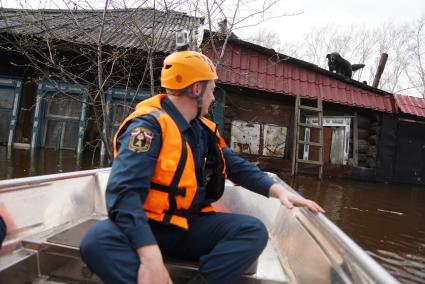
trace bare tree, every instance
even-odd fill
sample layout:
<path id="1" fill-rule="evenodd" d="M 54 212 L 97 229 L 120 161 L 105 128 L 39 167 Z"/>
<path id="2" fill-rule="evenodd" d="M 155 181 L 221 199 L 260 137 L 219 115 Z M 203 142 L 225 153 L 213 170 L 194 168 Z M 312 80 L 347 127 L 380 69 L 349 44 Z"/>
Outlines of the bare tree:
<path id="1" fill-rule="evenodd" d="M 273 8 L 278 4 L 280 0 L 264 0 L 260 1 L 250 0 L 236 0 L 226 1 L 222 0 L 218 1 L 214 0 L 207 0 L 203 1 L 197 1 L 197 15 L 204 16 L 206 21 L 205 25 L 209 31 L 216 31 L 216 33 L 210 33 L 210 42 L 212 45 L 215 56 L 217 66 L 220 66 L 229 38 L 237 38 L 236 34 L 239 29 L 250 27 L 254 27 L 271 19 L 291 15 L 287 13 L 276 14 Z M 220 43 L 218 47 L 215 43 L 216 41 Z"/>
<path id="2" fill-rule="evenodd" d="M 163 44 L 174 40 L 174 31 L 170 31 L 170 23 L 175 23 L 171 28 L 179 25 L 190 30 L 196 30 L 200 24 L 200 19 L 194 18 L 183 23 L 178 21 L 182 14 L 171 10 L 157 10 L 154 3 L 144 2 L 135 8 L 128 9 L 120 3 L 106 0 L 102 9 L 93 8 L 89 1 L 57 2 L 50 2 L 50 7 L 57 5 L 62 11 L 24 9 L 17 11 L 0 10 L 2 28 L 0 48 L 5 52 L 17 54 L 26 59 L 11 64 L 23 70 L 29 70 L 34 80 L 47 80 L 54 84 L 59 80 L 85 86 L 89 91 L 89 102 L 94 114 L 96 127 L 106 147 L 108 157 L 112 156 L 109 110 L 106 101 L 106 90 L 117 85 L 127 88 L 136 88 L 136 95 L 141 88 L 150 88 L 152 94 L 156 91 L 160 62 L 169 48 Z M 167 3 L 166 9 L 178 8 L 181 3 Z M 129 111 L 131 103 L 123 100 L 124 110 Z M 68 99 L 76 99 L 72 95 Z"/>
<path id="3" fill-rule="evenodd" d="M 109 157 L 113 154 L 109 107 L 106 98 L 108 89 L 117 86 L 140 89 L 148 88 L 153 96 L 159 86 L 158 81 L 162 60 L 168 53 L 173 51 L 173 46 L 165 46 L 178 29 L 188 29 L 193 40 L 192 47 L 200 43 L 204 27 L 213 32 L 209 33 L 216 56 L 216 63 L 220 66 L 229 38 L 235 37 L 234 31 L 242 27 L 253 26 L 276 16 L 271 14 L 272 8 L 279 0 L 265 0 L 261 3 L 251 0 L 218 1 L 214 0 L 193 0 L 189 1 L 171 0 L 160 1 L 152 0 L 137 1 L 105 0 L 100 3 L 87 0 L 50 0 L 31 6 L 31 2 L 20 2 L 22 9 L 14 14 L 7 10 L 0 10 L 0 21 L 2 25 L 0 32 L 0 49 L 4 52 L 12 53 L 25 60 L 12 60 L 15 67 L 25 70 L 34 81 L 47 80 L 53 84 L 60 80 L 84 86 L 89 90 L 88 103 L 94 115 L 94 123 L 101 140 L 96 140 L 91 144 L 96 148 L 102 140 Z M 136 98 L 132 98 L 130 103 L 126 100 L 122 101 L 123 112 L 128 112 Z M 226 24 L 219 33 L 219 25 L 224 19 Z M 40 8 L 59 9 L 61 10 L 39 10 Z M 179 22 L 179 18 L 185 18 L 186 22 Z M 255 9 L 247 9 L 252 4 Z M 193 17 L 182 17 L 187 14 Z M 218 42 L 216 35 L 220 35 Z M 77 99 L 69 96 L 68 99 Z"/>
<path id="4" fill-rule="evenodd" d="M 411 40 L 409 41 L 408 52 L 408 56 L 411 60 L 404 70 L 410 84 L 410 88 L 415 88 L 425 99 L 425 16 L 422 16 L 415 24 L 413 29 L 411 33 Z"/>
<path id="5" fill-rule="evenodd" d="M 287 55 L 297 57 L 327 69 L 326 53 L 337 52 L 352 63 L 365 63 L 367 67 L 354 73 L 353 79 L 360 81 L 372 82 L 382 53 L 387 53 L 389 57 L 384 73 L 381 78 L 380 88 L 393 93 L 401 92 L 409 94 L 424 96 L 425 88 L 425 79 L 424 51 L 425 41 L 424 29 L 425 16 L 413 23 L 397 26 L 391 23 L 383 23 L 380 27 L 372 29 L 356 27 L 341 28 L 329 25 L 316 28 L 306 34 L 303 42 L 290 43 L 291 48 L 285 50 Z"/>
<path id="6" fill-rule="evenodd" d="M 260 28 L 257 32 L 254 37 L 253 37 L 247 40 L 250 41 L 256 44 L 279 51 L 281 44 L 281 42 L 277 33 L 265 28 Z"/>

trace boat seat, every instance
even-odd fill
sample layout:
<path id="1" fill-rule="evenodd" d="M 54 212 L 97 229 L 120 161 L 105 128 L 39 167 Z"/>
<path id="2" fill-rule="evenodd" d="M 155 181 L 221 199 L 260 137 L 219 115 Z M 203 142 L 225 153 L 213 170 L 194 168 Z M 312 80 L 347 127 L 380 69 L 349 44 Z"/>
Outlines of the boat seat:
<path id="1" fill-rule="evenodd" d="M 50 232 L 45 232 L 40 235 L 32 236 L 22 240 L 22 255 L 31 255 L 31 258 L 26 260 L 26 264 L 17 262 L 9 271 L 3 271 L 0 275 L 0 280 L 3 276 L 7 279 L 14 279 L 12 275 L 20 272 L 23 268 L 27 269 L 29 261 L 33 270 L 32 277 L 36 276 L 37 279 L 33 279 L 29 282 L 40 284 L 61 283 L 74 283 L 101 284 L 102 282 L 99 278 L 90 271 L 80 258 L 79 249 L 80 242 L 90 227 L 101 219 L 89 219 L 75 224 L 76 225 L 68 224 L 66 227 L 58 228 Z M 172 279 L 174 284 L 183 284 L 196 275 L 198 266 L 197 262 L 166 258 L 165 263 Z M 279 276 L 278 279 L 271 280 L 266 277 L 258 277 L 257 271 L 258 259 L 241 278 L 238 283 L 250 284 L 259 283 L 265 284 L 284 283 L 288 283 L 286 275 Z M 267 264 L 262 264 L 263 266 L 270 266 L 270 253 L 264 253 L 267 260 Z M 265 251 L 270 250 L 269 244 Z M 277 256 L 273 256 L 276 260 L 278 262 Z M 19 281 L 15 283 L 24 283 Z"/>
<path id="2" fill-rule="evenodd" d="M 47 239 L 47 242 L 53 245 L 55 244 L 60 246 L 64 246 L 78 250 L 79 250 L 79 246 L 82 239 L 88 231 L 93 225 L 99 221 L 95 219 L 90 219 L 79 224 L 52 236 Z M 194 261 L 182 260 L 174 258 L 169 258 L 165 257 L 165 263 L 168 264 L 181 267 L 184 267 L 195 270 L 199 267 L 198 262 Z M 256 260 L 249 268 L 245 274 L 251 275 L 255 274 L 258 262 Z"/>
<path id="3" fill-rule="evenodd" d="M 100 220 L 90 219 L 79 224 L 61 232 L 54 235 L 47 239 L 48 243 L 71 247 L 78 250 L 81 241 L 84 236 L 91 227 Z M 168 264 L 168 263 L 180 266 L 186 266 L 195 269 L 199 266 L 198 262 L 194 261 L 182 260 L 174 258 L 169 258 L 165 257 L 165 263 Z M 248 268 L 245 274 L 249 274 L 250 275 L 255 274 L 258 262 L 256 261 Z"/>

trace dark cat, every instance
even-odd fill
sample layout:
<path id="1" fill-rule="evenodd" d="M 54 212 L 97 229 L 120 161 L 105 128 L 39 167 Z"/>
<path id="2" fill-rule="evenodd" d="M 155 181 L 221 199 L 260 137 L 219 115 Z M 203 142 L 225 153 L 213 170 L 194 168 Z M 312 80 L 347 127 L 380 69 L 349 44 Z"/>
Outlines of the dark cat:
<path id="1" fill-rule="evenodd" d="M 362 68 L 365 67 L 365 64 L 352 64 L 341 56 L 339 53 L 335 52 L 331 53 L 326 55 L 327 60 L 328 58 L 328 63 L 329 71 L 334 72 L 334 71 L 338 74 L 340 74 L 346 77 L 351 78 L 353 72 Z"/>

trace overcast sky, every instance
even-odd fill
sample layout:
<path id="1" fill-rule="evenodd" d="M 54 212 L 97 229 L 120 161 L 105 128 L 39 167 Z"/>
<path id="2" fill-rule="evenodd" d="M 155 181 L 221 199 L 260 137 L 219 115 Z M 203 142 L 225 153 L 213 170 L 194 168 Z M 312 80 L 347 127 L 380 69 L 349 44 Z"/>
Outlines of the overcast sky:
<path id="1" fill-rule="evenodd" d="M 246 39 L 253 36 L 259 29 L 264 28 L 278 34 L 281 42 L 302 40 L 302 35 L 315 27 L 319 27 L 330 24 L 341 26 L 348 26 L 353 25 L 371 27 L 376 26 L 389 21 L 402 24 L 417 19 L 423 15 L 425 17 L 425 0 L 279 0 L 278 4 L 272 7 L 272 16 L 280 15 L 286 13 L 293 14 L 301 13 L 298 15 L 278 18 L 267 21 L 260 26 L 236 30 L 235 33 L 242 38 Z M 35 8 L 40 7 L 53 8 L 57 7 L 58 3 L 69 2 L 68 0 L 0 0 L 1 5 L 6 8 L 15 8 L 20 7 L 19 3 L 26 3 Z M 128 6 L 139 5 L 143 1 L 131 0 L 115 0 L 118 2 L 125 1 Z M 85 0 L 93 4 L 98 8 L 103 8 L 104 5 L 102 0 Z M 263 1 L 257 0 L 258 8 L 251 7 L 249 13 L 260 9 Z M 232 3 L 232 0 L 228 0 L 226 3 Z M 240 8 L 243 9 L 248 5 L 244 5 Z M 264 0 L 269 2 L 275 0 Z M 76 0 L 76 2 L 81 2 L 81 0 Z M 52 6 L 52 2 L 57 4 Z"/>
<path id="2" fill-rule="evenodd" d="M 280 45 L 285 45 L 285 42 L 296 42 L 303 45 L 304 35 L 315 29 L 328 25 L 344 28 L 354 26 L 373 29 L 386 23 L 392 23 L 396 25 L 408 24 L 416 21 L 421 17 L 425 17 L 425 0 L 300 0 L 240 0 L 245 4 L 240 7 L 240 12 L 244 15 L 251 14 L 262 10 L 263 1 L 280 1 L 277 5 L 273 6 L 271 14 L 265 16 L 265 18 L 285 14 L 298 14 L 293 16 L 280 17 L 266 21 L 259 26 L 255 26 L 234 30 L 235 34 L 241 38 L 247 40 L 255 38 L 260 30 L 273 32 L 279 37 Z M 10 8 L 17 8 L 22 7 L 19 3 L 35 8 L 56 8 L 72 2 L 83 3 L 87 1 L 96 8 L 100 9 L 104 7 L 105 0 L 0 0 L 1 7 Z M 155 1 L 162 4 L 161 0 L 109 0 L 113 3 L 126 3 L 127 7 L 135 7 L 143 3 Z M 234 4 L 237 0 L 225 0 L 228 11 L 227 15 L 233 15 Z M 417 95 L 416 89 L 412 88 L 410 83 L 405 83 L 403 88 L 413 95 Z M 188 3 L 187 0 L 180 2 L 176 0 L 164 0 L 170 3 Z M 252 18 L 251 24 L 256 23 L 259 19 Z M 376 62 L 363 62 L 367 64 L 376 64 Z M 222 16 L 217 16 L 216 21 L 220 20 Z M 250 21 L 241 24 L 248 25 Z"/>
<path id="3" fill-rule="evenodd" d="M 389 21 L 399 24 L 405 23 L 420 18 L 423 14 L 425 17 L 425 0 L 330 0 L 281 0 L 278 6 L 273 9 L 277 13 L 303 13 L 299 15 L 280 18 L 267 21 L 260 26 L 270 29 L 280 35 L 281 41 L 294 41 L 302 39 L 302 35 L 313 28 L 331 24 L 342 26 L 348 26 L 353 25 L 371 27 L 376 26 Z M 247 28 L 238 32 L 243 38 L 253 32 L 253 28 Z"/>

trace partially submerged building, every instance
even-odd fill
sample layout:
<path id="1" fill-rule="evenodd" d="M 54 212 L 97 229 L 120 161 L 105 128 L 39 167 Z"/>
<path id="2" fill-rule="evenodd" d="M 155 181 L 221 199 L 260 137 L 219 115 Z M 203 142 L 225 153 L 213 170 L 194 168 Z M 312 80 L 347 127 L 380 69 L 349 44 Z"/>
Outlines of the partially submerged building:
<path id="1" fill-rule="evenodd" d="M 423 113 L 424 99 L 401 97 L 325 70 L 309 63 L 236 38 L 232 38 L 228 40 L 219 70 L 218 87 L 220 91 L 219 97 L 223 114 L 218 121 L 222 126 L 225 138 L 234 151 L 241 154 L 265 170 L 287 175 L 298 170 L 317 174 L 323 161 L 324 174 L 328 176 L 352 177 L 372 181 L 389 181 L 425 183 L 425 126 L 420 122 L 425 120 Z M 217 53 L 213 50 L 225 43 L 218 39 L 213 45 L 207 42 L 202 50 L 214 59 Z M 405 102 L 415 102 L 408 105 L 423 112 L 409 112 Z M 320 118 L 324 127 L 317 127 Z M 399 127 L 395 136 L 393 127 Z M 408 127 L 406 119 L 413 123 Z M 415 147 L 409 147 L 408 143 L 413 143 Z M 297 106 L 297 97 L 301 103 Z M 399 144 L 398 153 L 395 144 Z M 391 161 L 389 153 L 394 157 Z M 400 161 L 404 157 L 404 162 Z"/>
<path id="2" fill-rule="evenodd" d="M 2 95 L 0 102 L 0 143 L 10 146 L 38 148 L 69 149 L 80 153 L 87 146 L 100 148 L 100 133 L 105 132 L 113 132 L 116 127 L 116 120 L 129 113 L 136 103 L 157 91 L 159 86 L 158 80 L 163 58 L 175 49 L 175 31 L 181 29 L 189 30 L 191 36 L 190 47 L 195 49 L 199 46 L 203 31 L 200 27 L 203 19 L 172 11 L 164 12 L 148 8 L 109 10 L 103 16 L 103 10 L 34 10 L 0 9 L 0 91 Z M 105 128 L 103 116 L 110 124 Z"/>
<path id="3" fill-rule="evenodd" d="M 223 56 L 218 67 L 219 78 L 215 92 L 216 102 L 211 114 L 231 148 L 265 170 L 286 175 L 302 172 L 317 174 L 323 171 L 325 176 L 351 177 L 376 181 L 425 183 L 424 100 L 395 95 L 328 71 L 312 64 L 236 38 L 231 36 L 227 41 Z M 11 147 L 24 145 L 60 149 L 71 149 L 78 152 L 91 145 L 97 145 L 102 132 L 112 137 L 122 119 L 137 103 L 158 91 L 160 70 L 163 58 L 175 49 L 174 32 L 182 27 L 191 31 L 191 50 L 199 48 L 213 60 L 217 60 L 225 40 L 201 29 L 203 19 L 188 16 L 183 13 L 170 12 L 166 14 L 150 9 L 109 11 L 105 25 L 104 52 L 109 61 L 104 64 L 114 78 L 100 90 L 106 94 L 104 103 L 109 111 L 107 115 L 108 127 L 98 126 L 100 100 L 93 99 L 99 94 L 97 70 L 93 70 L 90 47 L 95 46 L 101 20 L 100 11 L 28 11 L 1 9 L 2 56 L 0 62 L 0 93 L 5 94 L 0 101 L 0 116 L 5 117 L 0 122 L 0 142 Z M 55 54 L 76 68 L 87 70 L 81 77 L 57 76 L 51 62 L 42 71 L 43 62 L 31 62 L 42 55 L 27 57 L 12 41 L 36 40 L 45 51 L 55 42 Z M 152 33 L 161 33 L 162 39 L 157 45 L 145 45 Z M 54 26 L 57 32 L 53 41 L 47 27 Z M 124 58 L 114 61 L 114 54 L 125 54 Z M 80 26 L 76 27 L 69 23 L 69 19 L 80 22 Z M 106 150 L 102 144 L 102 154 Z"/>

